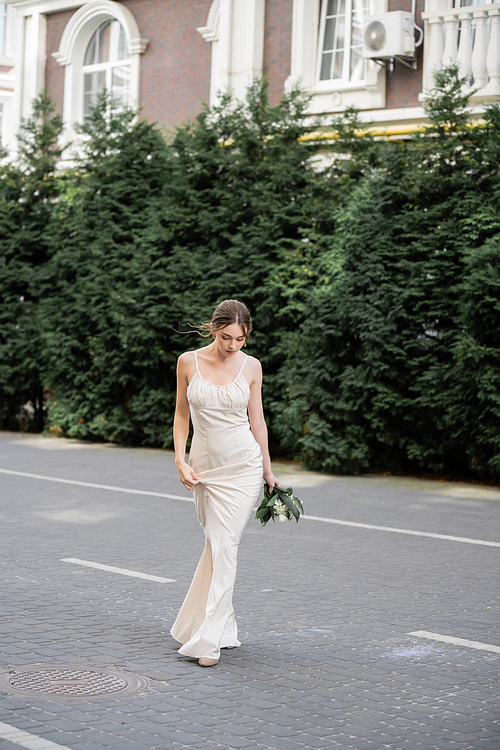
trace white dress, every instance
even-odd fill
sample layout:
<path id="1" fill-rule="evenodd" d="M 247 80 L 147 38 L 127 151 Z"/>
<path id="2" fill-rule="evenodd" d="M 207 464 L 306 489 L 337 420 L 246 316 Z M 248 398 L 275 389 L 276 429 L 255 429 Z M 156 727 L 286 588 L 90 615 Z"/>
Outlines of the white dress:
<path id="1" fill-rule="evenodd" d="M 200 523 L 205 533 L 205 547 L 183 604 L 171 629 L 172 636 L 182 644 L 179 653 L 193 657 L 219 659 L 221 647 L 240 646 L 232 600 L 237 564 L 237 554 L 241 536 L 259 494 L 263 477 L 263 468 L 261 450 L 251 431 L 247 413 L 250 388 L 242 373 L 247 360 L 246 354 L 241 368 L 232 383 L 222 386 L 211 384 L 202 378 L 195 351 L 196 371 L 188 384 L 187 393 L 194 430 L 189 463 L 202 481 L 192 489 Z"/>

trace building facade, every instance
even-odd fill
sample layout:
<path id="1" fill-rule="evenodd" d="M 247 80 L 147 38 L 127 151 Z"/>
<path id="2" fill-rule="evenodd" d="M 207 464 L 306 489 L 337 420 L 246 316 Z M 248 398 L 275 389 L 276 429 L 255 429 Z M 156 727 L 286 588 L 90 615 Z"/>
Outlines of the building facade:
<path id="1" fill-rule="evenodd" d="M 144 116 L 168 129 L 198 114 L 202 101 L 214 104 L 220 91 L 230 87 L 236 97 L 243 97 L 249 82 L 257 75 L 267 75 L 272 101 L 277 101 L 285 87 L 297 84 L 311 95 L 311 113 L 329 115 L 342 112 L 348 105 L 359 108 L 365 121 L 372 122 L 388 135 L 405 133 L 426 120 L 422 102 L 431 84 L 434 69 L 455 60 L 470 86 L 477 90 L 473 100 L 475 111 L 480 113 L 486 102 L 500 95 L 500 3 L 485 3 L 478 0 L 121 0 L 12 0 L 0 4 L 0 131 L 3 144 L 13 150 L 22 118 L 29 116 L 34 97 L 45 87 L 63 116 L 67 140 L 74 138 L 73 125 L 82 121 L 99 91 L 106 87 L 117 101 L 141 107 Z"/>

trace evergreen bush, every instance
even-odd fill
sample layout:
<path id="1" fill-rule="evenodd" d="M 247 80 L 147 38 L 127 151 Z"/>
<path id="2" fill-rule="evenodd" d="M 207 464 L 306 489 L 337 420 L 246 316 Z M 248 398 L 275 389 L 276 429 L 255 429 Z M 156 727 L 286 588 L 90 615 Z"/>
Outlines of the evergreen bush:
<path id="1" fill-rule="evenodd" d="M 0 429 L 42 429 L 44 424 L 44 392 L 43 357 L 40 338 L 39 303 L 42 295 L 43 283 L 41 277 L 52 250 L 50 240 L 46 230 L 54 207 L 63 188 L 64 180 L 56 175 L 56 167 L 62 153 L 58 143 L 62 128 L 62 118 L 54 113 L 55 109 L 46 93 L 42 93 L 34 104 L 32 117 L 24 122 L 19 141 L 19 164 L 10 164 L 3 153 L 0 169 Z"/>
<path id="2" fill-rule="evenodd" d="M 161 445 L 169 439 L 169 422 L 173 404 L 175 358 L 165 332 L 172 286 L 164 265 L 164 228 L 161 222 L 162 188 L 172 176 L 166 144 L 159 131 L 144 121 L 136 119 L 132 111 L 111 112 L 104 94 L 81 129 L 82 151 L 76 163 L 70 187 L 54 209 L 48 230 L 54 250 L 47 271 L 49 277 L 56 280 L 56 292 L 41 301 L 40 316 L 42 321 L 47 383 L 53 395 L 49 405 L 50 420 L 61 431 L 75 437 L 111 440 L 127 444 Z"/>
<path id="3" fill-rule="evenodd" d="M 301 331 L 300 355 L 294 364 L 292 395 L 283 409 L 284 421 L 298 426 L 295 434 L 287 437 L 289 447 L 311 467 L 341 472 L 376 468 L 396 472 L 416 470 L 466 472 L 473 469 L 483 477 L 497 477 L 500 457 L 499 361 L 500 300 L 498 282 L 500 268 L 498 199 L 499 181 L 499 106 L 489 108 L 483 127 L 468 126 L 463 85 L 454 69 L 441 72 L 427 107 L 431 126 L 409 142 L 385 144 L 378 152 L 378 163 L 357 182 L 338 220 L 336 259 L 341 253 L 343 269 L 319 292 Z M 308 361 L 314 359 L 316 372 L 311 372 Z"/>
<path id="4" fill-rule="evenodd" d="M 308 162 L 320 145 L 297 140 L 305 131 L 303 124 L 305 105 L 297 91 L 285 97 L 279 106 L 269 107 L 266 85 L 257 81 L 250 89 L 246 105 L 236 106 L 227 96 L 214 111 L 204 110 L 193 124 L 178 129 L 168 146 L 154 127 L 128 113 L 111 115 L 104 96 L 83 128 L 84 148 L 68 192 L 54 209 L 50 232 L 55 249 L 47 275 L 58 282 L 58 294 L 46 297 L 41 306 L 48 384 L 54 395 L 49 407 L 51 420 L 67 434 L 79 437 L 98 437 L 127 444 L 170 445 L 175 392 L 175 360 L 184 349 L 201 345 L 198 338 L 178 333 L 211 314 L 214 306 L 225 297 L 243 297 L 254 315 L 256 331 L 250 342 L 251 351 L 262 357 L 266 371 L 266 404 L 279 400 L 276 374 L 286 355 L 281 340 L 303 315 L 302 289 L 314 284 L 314 260 L 322 245 L 308 241 L 311 228 L 318 237 L 328 233 L 329 212 L 321 186 L 322 179 Z"/>
<path id="5" fill-rule="evenodd" d="M 490 106 L 482 123 L 468 124 L 469 102 L 455 68 L 440 72 L 426 104 L 430 127 L 407 142 L 373 141 L 352 110 L 332 123 L 335 138 L 327 142 L 307 136 L 317 124 L 305 121 L 307 102 L 297 90 L 285 95 L 278 106 L 269 105 L 265 82 L 255 81 L 244 104 L 227 98 L 166 138 L 131 111 L 116 113 L 104 95 L 81 130 L 82 151 L 73 168 L 58 176 L 60 122 L 44 94 L 24 130 L 20 164 L 0 166 L 0 427 L 16 427 L 23 404 L 34 404 L 32 426 L 42 429 L 44 393 L 51 396 L 45 421 L 55 430 L 73 436 L 138 445 L 170 446 L 175 394 L 175 364 L 180 352 L 204 344 L 189 330 L 227 296 L 245 300 L 256 324 L 247 351 L 261 359 L 265 371 L 264 396 L 272 453 L 302 460 L 311 468 L 342 473 L 370 470 L 473 472 L 492 481 L 500 479 L 500 331 L 499 106 Z"/>

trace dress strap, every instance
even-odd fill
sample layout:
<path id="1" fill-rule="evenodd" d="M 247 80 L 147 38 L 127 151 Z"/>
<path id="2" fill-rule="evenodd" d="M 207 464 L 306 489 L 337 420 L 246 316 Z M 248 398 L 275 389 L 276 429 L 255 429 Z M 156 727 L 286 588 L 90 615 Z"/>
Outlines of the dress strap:
<path id="1" fill-rule="evenodd" d="M 238 372 L 237 377 L 241 374 L 243 370 L 248 359 L 248 355 L 244 355 L 244 360 Z"/>
<path id="2" fill-rule="evenodd" d="M 195 360 L 196 370 L 201 376 L 201 374 L 199 370 L 198 360 L 196 351 L 193 351 L 194 356 Z"/>

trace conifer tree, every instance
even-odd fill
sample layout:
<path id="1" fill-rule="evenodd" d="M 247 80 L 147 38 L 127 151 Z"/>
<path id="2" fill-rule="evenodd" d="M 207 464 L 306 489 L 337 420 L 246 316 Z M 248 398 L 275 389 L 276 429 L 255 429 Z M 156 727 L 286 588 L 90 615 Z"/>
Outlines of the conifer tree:
<path id="1" fill-rule="evenodd" d="M 348 111 L 329 128 L 336 136 L 326 142 L 322 127 L 307 120 L 307 100 L 297 91 L 286 94 L 276 107 L 269 104 L 265 82 L 255 81 L 242 104 L 223 96 L 221 103 L 165 137 L 132 111 L 116 112 L 105 94 L 81 129 L 81 151 L 74 168 L 58 175 L 60 121 L 46 95 L 40 97 L 22 135 L 20 164 L 0 166 L 0 425 L 14 428 L 23 403 L 33 406 L 33 426 L 44 426 L 43 393 L 50 392 L 50 420 L 67 435 L 154 446 L 170 445 L 175 395 L 175 363 L 180 352 L 204 343 L 180 332 L 208 316 L 224 297 L 238 297 L 249 305 L 256 326 L 246 351 L 259 357 L 265 370 L 264 399 L 273 453 L 301 459 L 311 467 L 340 473 L 364 470 L 474 472 L 488 480 L 500 477 L 500 221 L 497 214 L 500 194 L 500 108 L 491 104 L 482 123 L 468 123 L 468 100 L 455 68 L 440 72 L 427 104 L 430 126 L 410 141 L 391 143 L 364 135 L 356 111 Z"/>
<path id="2" fill-rule="evenodd" d="M 199 340 L 176 332 L 208 316 L 223 297 L 240 297 L 249 304 L 257 325 L 249 350 L 262 357 L 267 371 L 266 403 L 280 402 L 282 385 L 276 379 L 280 364 L 285 360 L 284 332 L 293 330 L 303 312 L 303 289 L 314 284 L 314 260 L 321 248 L 322 223 L 330 220 L 320 177 L 308 162 L 318 145 L 297 140 L 304 133 L 303 116 L 305 105 L 296 91 L 276 107 L 269 106 L 266 85 L 256 81 L 245 104 L 234 105 L 227 96 L 216 110 L 204 110 L 195 122 L 177 129 L 168 146 L 154 127 L 134 118 L 134 113 L 110 114 L 104 97 L 84 128 L 84 152 L 71 189 L 57 207 L 52 224 L 56 253 L 51 264 L 51 275 L 59 280 L 58 296 L 49 297 L 42 305 L 50 389 L 55 393 L 50 408 L 53 421 L 68 434 L 83 437 L 100 437 L 126 443 L 161 445 L 170 444 L 175 391 L 175 360 L 184 349 L 200 345 Z"/>
<path id="3" fill-rule="evenodd" d="M 61 181 L 56 174 L 56 167 L 62 153 L 59 143 L 62 127 L 62 120 L 45 92 L 34 101 L 31 118 L 23 122 L 19 142 L 19 162 L 15 166 L 4 158 L 0 173 L 0 308 L 0 422 L 4 428 L 15 429 L 19 427 L 18 414 L 24 427 L 42 428 L 44 420 L 43 361 L 40 345 L 40 334 L 38 322 L 38 303 L 42 293 L 44 266 L 50 256 L 51 248 L 46 231 L 54 203 L 60 192 Z M 26 414 L 21 413 L 24 405 L 29 409 Z"/>
<path id="4" fill-rule="evenodd" d="M 162 331 L 164 310 L 168 307 L 169 281 L 158 264 L 157 250 L 164 232 L 160 219 L 162 185 L 170 176 L 165 143 L 159 131 L 129 110 L 118 112 L 110 108 L 107 95 L 103 94 L 87 121 L 80 127 L 82 149 L 75 166 L 71 186 L 55 210 L 50 230 L 56 252 L 51 260 L 50 274 L 58 281 L 57 295 L 48 296 L 41 305 L 48 383 L 54 395 L 49 407 L 52 422 L 69 435 L 105 439 L 130 444 L 161 445 L 166 441 L 165 414 L 171 414 L 176 362 L 166 346 Z"/>
<path id="5" fill-rule="evenodd" d="M 295 453 L 314 467 L 347 472 L 370 468 L 394 471 L 423 470 L 457 472 L 475 470 L 485 477 L 497 475 L 500 452 L 500 416 L 498 396 L 498 340 L 494 332 L 500 329 L 498 290 L 500 220 L 498 216 L 498 106 L 490 109 L 485 126 L 475 127 L 467 123 L 467 102 L 455 68 L 440 73 L 427 108 L 431 125 L 426 132 L 407 143 L 390 143 L 379 149 L 379 162 L 357 184 L 339 218 L 337 237 L 343 268 L 314 300 L 313 312 L 303 326 L 302 357 L 298 363 L 292 395 L 283 415 L 298 428 L 295 437 L 300 450 Z M 313 340 L 320 377 L 309 373 L 306 360 L 314 355 L 308 341 Z"/>

